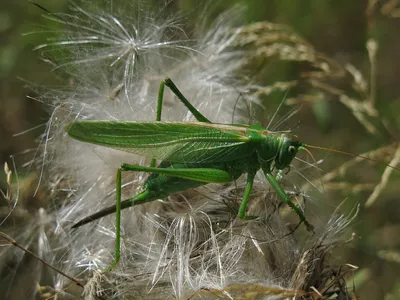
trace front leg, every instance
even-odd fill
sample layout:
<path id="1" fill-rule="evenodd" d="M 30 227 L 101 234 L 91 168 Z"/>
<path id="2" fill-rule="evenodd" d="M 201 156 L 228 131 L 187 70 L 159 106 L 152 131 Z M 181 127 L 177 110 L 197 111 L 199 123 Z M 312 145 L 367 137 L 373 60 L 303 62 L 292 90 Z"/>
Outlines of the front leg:
<path id="1" fill-rule="evenodd" d="M 301 209 L 293 203 L 287 194 L 280 185 L 276 178 L 269 172 L 264 171 L 266 177 L 269 182 L 273 188 L 281 199 L 283 201 L 291 207 L 296 213 L 299 217 L 302 223 L 303 222 L 304 223 L 308 231 L 313 232 L 314 226 L 309 223 L 308 222 Z"/>
<path id="2" fill-rule="evenodd" d="M 256 172 L 253 171 L 248 173 L 247 177 L 247 181 L 245 189 L 239 209 L 238 214 L 238 218 L 245 220 L 251 220 L 256 218 L 258 217 L 252 216 L 247 216 L 245 215 L 247 204 L 249 200 L 252 189 L 255 176 Z"/>

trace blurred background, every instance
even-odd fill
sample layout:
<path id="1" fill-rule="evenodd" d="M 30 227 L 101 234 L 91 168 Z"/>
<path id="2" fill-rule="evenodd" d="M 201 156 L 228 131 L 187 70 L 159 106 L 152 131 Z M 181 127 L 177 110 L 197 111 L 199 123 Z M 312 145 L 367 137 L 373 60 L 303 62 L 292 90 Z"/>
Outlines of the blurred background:
<path id="1" fill-rule="evenodd" d="M 267 21 L 286 26 L 302 40 L 303 45 L 314 49 L 318 56 L 315 61 L 324 62 L 332 69 L 329 76 L 314 74 L 315 66 L 306 62 L 285 61 L 277 57 L 260 58 L 254 61 L 253 68 L 263 68 L 262 76 L 257 78 L 260 83 L 270 85 L 276 82 L 298 80 L 298 84 L 287 92 L 273 93 L 265 97 L 265 111 L 258 112 L 262 124 L 266 126 L 285 95 L 287 99 L 277 115 L 283 116 L 294 108 L 302 108 L 289 121 L 288 127 L 303 141 L 313 145 L 344 150 L 352 153 L 359 154 L 375 151 L 373 158 L 383 162 L 377 164 L 362 160 L 351 166 L 343 165 L 350 157 L 336 153 L 316 150 L 312 152 L 317 160 L 323 159 L 323 163 L 318 166 L 323 170 L 312 178 L 324 182 L 324 200 L 329 199 L 329 204 L 326 208 L 326 216 L 345 200 L 340 211 L 346 214 L 360 202 L 361 209 L 350 230 L 358 236 L 345 247 L 334 252 L 333 260 L 339 264 L 348 263 L 360 267 L 349 282 L 354 281 L 355 293 L 361 299 L 400 299 L 400 219 L 399 186 L 400 172 L 396 170 L 388 177 L 385 165 L 394 159 L 398 150 L 393 143 L 399 141 L 400 127 L 400 61 L 398 57 L 400 50 L 400 0 L 375 0 L 331 1 L 309 0 L 300 1 L 286 0 L 217 1 L 209 4 L 216 16 L 236 3 L 246 5 L 247 9 L 242 15 L 243 25 L 263 21 Z M 0 9 L 0 164 L 10 163 L 10 155 L 14 155 L 21 182 L 21 196 L 19 205 L 25 205 L 28 210 L 45 205 L 45 190 L 33 197 L 37 182 L 37 170 L 28 170 L 25 165 L 34 155 L 39 137 L 43 132 L 51 110 L 44 104 L 34 100 L 37 95 L 32 91 L 31 84 L 51 86 L 59 83 L 52 74 L 52 67 L 35 47 L 46 41 L 46 28 L 55 28 L 54 23 L 42 17 L 44 11 L 27 1 L 1 1 Z M 197 20 L 193 17 L 203 1 L 179 0 L 169 1 L 168 10 L 190 16 L 185 20 L 189 35 Z M 37 1 L 51 12 L 64 12 L 70 4 L 66 1 Z M 0 171 L 0 187 L 6 192 L 6 175 Z M 309 191 L 314 203 L 318 203 L 320 193 Z M 40 29 L 44 29 L 42 34 L 25 34 Z M 281 42 L 278 38 L 268 41 L 269 45 Z M 7 202 L 0 199 L 3 208 L 7 209 Z"/>

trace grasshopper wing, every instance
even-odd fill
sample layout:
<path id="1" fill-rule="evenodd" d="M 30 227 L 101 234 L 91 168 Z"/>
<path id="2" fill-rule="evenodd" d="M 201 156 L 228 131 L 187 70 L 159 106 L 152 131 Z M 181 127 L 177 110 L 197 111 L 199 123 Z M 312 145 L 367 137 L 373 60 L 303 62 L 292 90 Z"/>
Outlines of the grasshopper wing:
<path id="1" fill-rule="evenodd" d="M 100 145 L 157 159 L 174 162 L 188 162 L 196 163 L 219 162 L 230 161 L 250 156 L 255 150 L 250 138 L 245 133 L 246 127 L 195 122 L 131 122 L 109 121 L 77 121 L 67 126 L 66 130 L 69 135 L 75 139 L 94 144 Z"/>

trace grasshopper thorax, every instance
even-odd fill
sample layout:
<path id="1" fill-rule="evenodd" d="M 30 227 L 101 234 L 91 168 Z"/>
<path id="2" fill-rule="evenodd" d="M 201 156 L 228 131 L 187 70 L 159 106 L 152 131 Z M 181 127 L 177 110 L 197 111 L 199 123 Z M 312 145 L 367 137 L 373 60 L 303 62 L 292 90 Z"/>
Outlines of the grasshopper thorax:
<path id="1" fill-rule="evenodd" d="M 305 149 L 306 145 L 301 142 L 297 140 L 295 136 L 286 134 L 278 134 L 267 132 L 262 134 L 253 126 L 251 129 L 256 129 L 255 131 L 249 131 L 248 134 L 257 144 L 257 154 L 259 162 L 263 170 L 271 173 L 273 165 L 277 170 L 282 170 L 289 167 L 292 161 L 296 155 L 298 151 Z"/>
<path id="2" fill-rule="evenodd" d="M 285 169 L 286 168 L 290 166 L 290 164 L 295 157 L 298 151 L 302 150 L 305 146 L 303 143 L 284 134 L 280 135 L 278 151 L 276 158 L 275 159 L 275 167 L 279 170 Z"/>

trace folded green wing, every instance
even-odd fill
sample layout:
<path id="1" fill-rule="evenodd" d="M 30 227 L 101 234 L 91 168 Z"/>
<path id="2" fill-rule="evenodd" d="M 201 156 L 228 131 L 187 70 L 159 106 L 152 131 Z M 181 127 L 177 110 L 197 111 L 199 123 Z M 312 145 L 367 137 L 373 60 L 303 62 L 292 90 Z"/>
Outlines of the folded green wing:
<path id="1" fill-rule="evenodd" d="M 189 162 L 198 163 L 230 161 L 250 156 L 255 151 L 254 147 L 245 133 L 246 127 L 194 122 L 131 122 L 109 121 L 77 121 L 67 126 L 66 130 L 69 135 L 77 140 L 100 145 L 153 158 L 174 162 Z"/>

